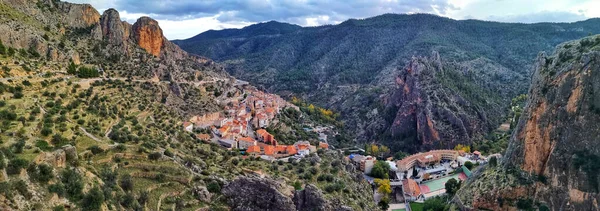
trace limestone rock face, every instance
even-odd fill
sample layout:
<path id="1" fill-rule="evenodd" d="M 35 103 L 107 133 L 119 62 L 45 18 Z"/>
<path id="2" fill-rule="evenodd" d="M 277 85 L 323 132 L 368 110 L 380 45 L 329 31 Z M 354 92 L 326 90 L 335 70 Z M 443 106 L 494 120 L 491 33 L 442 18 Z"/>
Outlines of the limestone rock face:
<path id="1" fill-rule="evenodd" d="M 317 211 L 332 210 L 331 206 L 327 200 L 323 196 L 322 192 L 318 188 L 311 184 L 306 185 L 304 189 L 295 193 L 293 199 L 296 206 L 297 210 L 302 211 Z"/>
<path id="2" fill-rule="evenodd" d="M 203 202 L 210 202 L 212 195 L 207 189 L 205 186 L 197 186 L 199 187 L 195 187 L 192 191 L 193 195 L 199 200 Z"/>
<path id="3" fill-rule="evenodd" d="M 103 37 L 111 44 L 123 44 L 129 38 L 127 32 L 126 25 L 121 21 L 119 13 L 114 9 L 107 9 L 103 14 L 100 21 L 102 32 Z"/>
<path id="4" fill-rule="evenodd" d="M 600 190 L 598 163 L 600 159 L 600 109 L 600 52 L 596 46 L 600 46 L 600 35 L 560 45 L 553 55 L 540 54 L 536 60 L 528 102 L 513 135 L 501 167 L 483 172 L 472 184 L 468 184 L 465 191 L 466 204 L 476 208 L 504 210 L 515 205 L 502 202 L 509 200 L 530 199 L 554 210 L 599 210 Z M 497 173 L 506 171 L 508 176 Z M 497 181 L 492 178 L 508 178 Z M 467 193 L 474 198 L 466 197 Z"/>
<path id="5" fill-rule="evenodd" d="M 222 191 L 223 195 L 228 199 L 229 206 L 235 211 L 251 211 L 256 210 L 289 211 L 296 210 L 292 199 L 281 192 L 280 193 L 281 185 L 272 180 L 260 178 L 240 177 L 224 187 Z"/>
<path id="6" fill-rule="evenodd" d="M 165 39 L 163 35 L 162 29 L 159 27 L 158 22 L 148 17 L 140 17 L 132 27 L 133 32 L 133 36 L 136 42 L 139 46 L 147 51 L 151 54 L 158 57 L 160 56 L 161 50 L 163 47 L 163 43 Z"/>
<path id="7" fill-rule="evenodd" d="M 66 24 L 72 27 L 76 27 L 83 28 L 91 26 L 99 23 L 100 19 L 100 15 L 98 11 L 89 4 L 70 4 L 64 3 L 66 4 L 59 4 L 58 7 L 67 14 L 65 16 L 65 24 Z"/>
<path id="8" fill-rule="evenodd" d="M 442 83 L 445 73 L 438 53 L 434 52 L 431 58 L 414 57 L 395 78 L 396 86 L 386 100 L 386 107 L 384 112 L 388 119 L 388 130 L 389 136 L 397 140 L 394 144 L 396 148 L 402 148 L 413 151 L 427 150 L 437 148 L 452 148 L 458 144 L 468 144 L 473 136 L 489 129 L 487 118 L 484 112 L 476 106 L 472 105 L 459 94 L 455 93 L 450 87 Z"/>

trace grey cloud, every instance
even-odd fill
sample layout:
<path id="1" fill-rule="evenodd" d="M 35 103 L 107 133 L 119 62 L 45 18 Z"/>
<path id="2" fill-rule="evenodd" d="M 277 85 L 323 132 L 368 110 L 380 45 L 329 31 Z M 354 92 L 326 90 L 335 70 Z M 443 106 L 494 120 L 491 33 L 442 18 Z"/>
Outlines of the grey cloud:
<path id="1" fill-rule="evenodd" d="M 504 22 L 532 23 L 545 22 L 574 22 L 583 20 L 588 19 L 584 15 L 575 13 L 560 11 L 541 11 L 543 12 L 525 14 L 521 15 L 497 16 L 490 16 L 486 19 L 488 20 Z"/>
<path id="2" fill-rule="evenodd" d="M 277 0 L 273 1 L 261 0 L 146 0 L 142 2 L 138 0 L 117 0 L 115 4 L 118 9 L 134 13 L 142 13 L 151 14 L 155 17 L 161 19 L 179 20 L 219 15 L 218 20 L 223 22 L 236 21 L 258 22 L 271 20 L 286 21 L 301 24 L 307 18 L 321 16 L 328 16 L 330 22 L 338 22 L 350 18 L 363 18 L 386 13 L 405 13 L 409 12 L 434 13 L 434 7 L 442 14 L 455 9 L 447 0 L 390 0 L 331 0 L 327 1 L 317 0 L 300 1 L 294 0 Z"/>

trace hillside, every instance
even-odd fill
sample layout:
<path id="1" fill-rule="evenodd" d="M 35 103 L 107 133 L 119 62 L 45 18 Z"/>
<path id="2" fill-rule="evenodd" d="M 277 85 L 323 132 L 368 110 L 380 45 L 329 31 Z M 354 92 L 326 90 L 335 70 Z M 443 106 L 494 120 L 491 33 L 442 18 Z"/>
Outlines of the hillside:
<path id="1" fill-rule="evenodd" d="M 397 114 L 406 110 L 389 111 L 387 99 L 393 96 L 397 77 L 410 62 L 412 57 L 428 57 L 434 51 L 439 53 L 441 65 L 455 72 L 444 90 L 450 91 L 449 87 L 462 88 L 456 80 L 468 81 L 468 90 L 459 95 L 480 112 L 477 117 L 467 113 L 467 119 L 483 119 L 486 128 L 467 128 L 476 132 L 466 137 L 468 142 L 478 139 L 507 119 L 509 100 L 521 93 L 525 93 L 529 83 L 530 65 L 539 51 L 550 51 L 556 44 L 600 32 L 600 20 L 596 19 L 573 23 L 512 24 L 470 20 L 459 21 L 426 14 L 406 15 L 389 14 L 360 20 L 351 19 L 340 24 L 315 27 L 299 27 L 282 24 L 262 23 L 244 28 L 205 32 L 187 40 L 173 41 L 188 52 L 209 57 L 223 63 L 230 74 L 270 91 L 286 96 L 294 95 L 323 106 L 340 112 L 346 126 L 354 132 L 359 141 L 366 142 L 378 140 L 397 149 L 412 151 L 395 142 L 418 132 L 410 129 L 401 134 L 396 134 L 390 121 Z M 440 129 L 445 137 L 464 137 L 459 129 Z M 469 95 L 483 89 L 490 95 L 474 97 Z M 436 127 L 444 127 L 440 119 L 433 119 L 432 124 Z M 415 137 L 407 142 L 423 143 L 427 141 Z M 452 111 L 452 116 L 462 116 L 463 112 Z M 432 146 L 422 146 L 423 151 Z M 256 30 L 264 27 L 270 30 Z M 281 27 L 275 31 L 273 27 Z"/>
<path id="2" fill-rule="evenodd" d="M 455 200 L 468 207 L 479 209 L 502 210 L 514 208 L 525 210 L 538 208 L 542 210 L 599 210 L 598 203 L 600 186 L 598 175 L 600 150 L 597 138 L 600 134 L 597 122 L 600 120 L 599 111 L 599 98 L 600 36 L 593 36 L 560 44 L 552 54 L 541 53 L 536 60 L 528 102 L 512 137 L 504 159 L 498 167 L 488 166 L 476 173 L 476 177 L 462 188 Z"/>
<path id="3" fill-rule="evenodd" d="M 110 8 L 101 14 L 89 5 L 75 4 L 52 0 L 0 0 L 0 203 L 0 210 L 254 210 L 267 206 L 274 210 L 311 210 L 318 209 L 371 210 L 375 208 L 369 186 L 338 151 L 322 149 L 313 151 L 302 157 L 272 161 L 235 149 L 230 150 L 210 139 L 218 139 L 209 128 L 196 128 L 187 132 L 186 123 L 191 119 L 229 113 L 233 106 L 252 97 L 265 104 L 279 101 L 280 97 L 257 91 L 254 87 L 242 84 L 224 71 L 224 67 L 207 58 L 188 54 L 166 39 L 156 20 L 142 16 L 133 25 L 121 20 L 118 11 Z M 308 125 L 335 129 L 335 118 L 325 123 L 286 102 L 270 112 L 273 128 L 282 142 L 298 141 L 299 137 L 311 144 L 320 144 L 317 133 L 297 130 Z M 239 203 L 252 200 L 255 204 Z"/>

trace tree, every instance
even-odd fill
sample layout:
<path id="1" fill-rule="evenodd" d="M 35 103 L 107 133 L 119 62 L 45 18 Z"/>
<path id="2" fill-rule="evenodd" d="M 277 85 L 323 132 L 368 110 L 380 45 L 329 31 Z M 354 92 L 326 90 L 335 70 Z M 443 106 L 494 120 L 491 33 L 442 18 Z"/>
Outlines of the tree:
<path id="1" fill-rule="evenodd" d="M 210 181 L 212 182 L 209 182 L 207 186 L 207 190 L 212 193 L 219 193 L 221 191 L 221 187 L 218 182 L 214 181 Z"/>
<path id="2" fill-rule="evenodd" d="M 84 197 L 82 201 L 82 210 L 101 210 L 102 204 L 103 204 L 105 199 L 104 196 L 103 192 L 97 187 L 93 187 Z"/>
<path id="3" fill-rule="evenodd" d="M 390 171 L 390 167 L 388 163 L 384 161 L 377 161 L 373 167 L 370 174 L 372 177 L 385 179 L 389 178 L 388 172 Z"/>
<path id="4" fill-rule="evenodd" d="M 452 178 L 445 183 L 445 187 L 446 193 L 452 196 L 458 191 L 460 187 L 460 183 L 454 178 Z"/>
<path id="5" fill-rule="evenodd" d="M 392 190 L 391 189 L 391 184 L 389 179 L 375 179 L 374 181 L 378 188 L 377 191 L 382 194 L 387 195 L 387 194 L 391 194 Z"/>
<path id="6" fill-rule="evenodd" d="M 73 74 L 73 75 L 77 73 L 77 66 L 74 64 L 75 63 L 71 61 L 71 62 L 68 67 L 67 72 L 69 74 Z"/>
<path id="7" fill-rule="evenodd" d="M 128 192 L 128 191 L 132 191 L 134 186 L 132 178 L 130 175 L 123 175 L 120 180 L 119 186 L 125 191 Z"/>
<path id="8" fill-rule="evenodd" d="M 472 169 L 474 165 L 472 162 L 468 161 L 467 160 L 464 164 L 464 165 L 467 169 L 472 170 Z"/>
<path id="9" fill-rule="evenodd" d="M 443 211 L 447 210 L 447 205 L 442 197 L 434 197 L 426 200 L 425 200 L 423 208 L 423 210 L 432 211 Z"/>
<path id="10" fill-rule="evenodd" d="M 400 151 L 395 154 L 394 155 L 394 159 L 399 160 L 400 160 L 408 156 L 408 154 L 404 152 Z"/>
<path id="11" fill-rule="evenodd" d="M 389 206 L 389 201 L 390 201 L 389 197 L 385 196 L 386 197 L 381 198 L 380 202 L 379 200 L 378 206 L 383 210 L 388 210 Z"/>
<path id="12" fill-rule="evenodd" d="M 295 181 L 293 184 L 294 189 L 297 190 L 302 190 L 302 183 L 299 181 Z"/>
<path id="13" fill-rule="evenodd" d="M 489 160 L 489 165 L 493 167 L 495 167 L 497 164 L 497 160 L 496 156 L 492 156 Z"/>

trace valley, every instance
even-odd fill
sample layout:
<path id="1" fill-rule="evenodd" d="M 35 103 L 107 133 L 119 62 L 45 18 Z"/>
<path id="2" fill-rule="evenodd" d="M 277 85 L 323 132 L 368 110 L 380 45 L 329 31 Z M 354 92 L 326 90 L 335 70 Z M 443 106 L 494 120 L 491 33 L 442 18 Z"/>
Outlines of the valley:
<path id="1" fill-rule="evenodd" d="M 598 129 L 600 101 L 600 35 L 600 18 L 568 23 L 505 23 L 470 19 L 460 20 L 429 14 L 387 14 L 309 27 L 275 21 L 255 22 L 239 29 L 209 30 L 188 39 L 170 41 L 166 35 L 177 20 L 158 20 L 125 10 L 110 8 L 100 12 L 90 5 L 51 0 L 4 0 L 0 2 L 0 182 L 0 210 L 196 210 L 279 210 L 318 211 L 385 210 L 389 211 L 508 210 L 597 210 L 600 199 Z M 201 2 L 197 9 L 212 2 Z"/>

